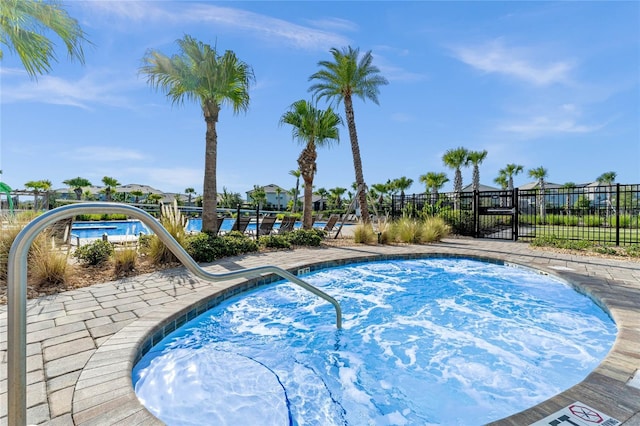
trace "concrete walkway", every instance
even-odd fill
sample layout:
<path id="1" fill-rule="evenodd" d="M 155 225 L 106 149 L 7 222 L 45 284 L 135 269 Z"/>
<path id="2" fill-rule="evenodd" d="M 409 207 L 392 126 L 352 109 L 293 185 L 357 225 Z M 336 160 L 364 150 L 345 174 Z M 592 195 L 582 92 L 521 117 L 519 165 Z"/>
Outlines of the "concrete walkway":
<path id="1" fill-rule="evenodd" d="M 123 425 L 162 424 L 138 403 L 131 384 L 131 370 L 137 359 L 154 343 L 183 323 L 223 299 L 253 285 L 260 279 L 209 283 L 195 278 L 180 268 L 102 284 L 28 301 L 27 394 L 28 422 L 32 424 L 68 425 Z M 440 254 L 489 258 L 529 266 L 565 279 L 606 307 L 618 326 L 618 337 L 609 355 L 583 382 L 535 407 L 494 423 L 498 425 L 529 425 L 578 401 L 621 421 L 626 426 L 640 426 L 640 267 L 640 263 L 553 253 L 529 249 L 527 244 L 486 240 L 448 239 L 439 244 L 420 246 L 363 246 L 305 249 L 282 251 L 230 258 L 205 268 L 212 273 L 271 264 L 296 272 L 303 267 L 327 266 L 353 259 L 370 259 L 382 256 Z M 0 306 L 0 425 L 7 425 L 7 306 Z"/>

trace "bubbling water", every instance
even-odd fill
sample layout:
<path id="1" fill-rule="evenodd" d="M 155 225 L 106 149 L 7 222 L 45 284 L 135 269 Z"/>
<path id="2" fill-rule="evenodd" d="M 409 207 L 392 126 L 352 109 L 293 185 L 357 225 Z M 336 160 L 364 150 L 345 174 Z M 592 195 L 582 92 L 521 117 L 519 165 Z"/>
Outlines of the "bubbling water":
<path id="1" fill-rule="evenodd" d="M 605 356 L 614 342 L 617 328 L 608 316 L 589 299 L 557 280 L 528 270 L 466 259 L 428 258 L 355 264 L 313 272 L 303 279 L 335 297 L 343 308 L 344 329 L 335 330 L 333 307 L 310 293 L 288 283 L 274 284 L 230 299 L 181 327 L 146 354 L 133 371 L 136 394 L 146 407 L 167 424 L 364 425 L 464 425 L 483 424 L 528 408 L 581 381 Z"/>

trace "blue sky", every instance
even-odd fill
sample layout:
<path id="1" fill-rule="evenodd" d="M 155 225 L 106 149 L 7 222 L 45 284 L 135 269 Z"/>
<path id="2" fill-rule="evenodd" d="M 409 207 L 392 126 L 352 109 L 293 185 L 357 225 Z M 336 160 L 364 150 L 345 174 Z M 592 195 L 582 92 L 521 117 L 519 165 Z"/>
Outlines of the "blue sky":
<path id="1" fill-rule="evenodd" d="M 310 98 L 308 77 L 318 70 L 317 61 L 330 59 L 329 48 L 351 46 L 374 53 L 374 63 L 390 83 L 380 90 L 379 105 L 357 99 L 354 106 L 365 179 L 369 185 L 404 176 L 415 180 L 408 193 L 424 191 L 418 177 L 428 172 L 446 172 L 450 180 L 443 189 L 452 189 L 453 173 L 441 163 L 444 151 L 458 147 L 489 152 L 480 169 L 482 183 L 489 185 L 507 163 L 523 164 L 525 172 L 515 178 L 516 186 L 531 181 L 525 171 L 543 165 L 551 183 L 592 182 L 603 172 L 616 171 L 620 183 L 640 183 L 640 2 L 261 2 L 77 1 L 64 3 L 68 13 L 79 21 L 93 45 L 85 47 L 86 65 L 68 61 L 62 49 L 52 72 L 33 81 L 26 75 L 15 55 L 5 51 L 1 72 L 0 180 L 19 190 L 29 180 L 49 179 L 55 188 L 64 187 L 62 181 L 79 175 L 100 186 L 103 175 L 115 178 L 122 184 L 147 184 L 167 192 L 182 192 L 189 186 L 202 193 L 205 125 L 199 104 L 172 105 L 163 93 L 154 91 L 137 71 L 148 48 L 172 55 L 176 50 L 176 40 L 188 34 L 221 50 L 231 50 L 252 67 L 256 77 L 248 112 L 237 115 L 223 108 L 218 125 L 218 187 L 244 194 L 255 185 L 276 184 L 288 189 L 296 184 L 288 172 L 296 167 L 301 146 L 291 138 L 291 129 L 277 124 L 293 101 Z M 355 181 L 347 126 L 340 128 L 340 144 L 319 151 L 315 188 L 348 187 Z M 471 183 L 471 168 L 463 169 L 464 185 Z"/>

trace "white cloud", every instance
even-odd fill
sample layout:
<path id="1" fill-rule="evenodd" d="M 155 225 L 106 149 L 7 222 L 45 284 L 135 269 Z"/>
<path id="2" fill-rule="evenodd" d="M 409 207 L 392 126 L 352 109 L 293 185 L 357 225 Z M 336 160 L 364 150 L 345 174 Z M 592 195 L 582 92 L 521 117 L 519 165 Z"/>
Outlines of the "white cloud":
<path id="1" fill-rule="evenodd" d="M 90 160 L 93 162 L 109 162 L 132 161 L 138 161 L 147 159 L 149 157 L 135 150 L 116 147 L 98 146 L 84 146 L 76 149 L 74 151 L 63 153 L 64 156 L 70 159 L 77 160 Z"/>
<path id="2" fill-rule="evenodd" d="M 88 109 L 92 109 L 92 105 L 100 104 L 117 107 L 134 108 L 126 96 L 117 94 L 119 92 L 132 87 L 143 84 L 131 77 L 120 79 L 109 71 L 93 71 L 89 72 L 78 80 L 69 80 L 49 75 L 40 76 L 36 82 L 27 79 L 26 74 L 15 74 L 22 79 L 14 84 L 4 84 L 1 103 L 24 102 L 35 102 L 60 105 L 65 105 Z"/>
<path id="3" fill-rule="evenodd" d="M 499 130 L 512 133 L 516 133 L 526 138 L 530 138 L 557 133 L 591 133 L 603 128 L 606 124 L 582 124 L 576 121 L 576 119 L 568 117 L 535 116 L 530 118 L 516 122 L 500 125 Z"/>
<path id="4" fill-rule="evenodd" d="M 301 49 L 318 50 L 326 50 L 330 47 L 348 45 L 348 39 L 334 32 L 312 28 L 264 15 L 235 8 L 217 6 L 210 4 L 197 4 L 183 3 L 175 4 L 159 2 L 97 1 L 87 3 L 88 7 L 102 14 L 110 13 L 119 17 L 139 22 L 150 21 L 172 24 L 193 22 L 200 23 L 215 24 L 217 28 L 225 28 L 237 31 L 260 39 L 261 43 L 269 42 L 284 43 Z M 342 30 L 353 30 L 356 26 L 349 21 L 338 19 L 327 19 L 322 21 L 326 28 Z"/>
<path id="5" fill-rule="evenodd" d="M 570 61 L 557 61 L 545 62 L 534 57 L 535 55 L 523 49 L 506 47 L 501 40 L 495 40 L 483 45 L 454 47 L 452 50 L 455 57 L 465 63 L 475 68 L 488 73 L 496 73 L 511 76 L 539 86 L 568 82 L 569 74 L 573 67 Z"/>

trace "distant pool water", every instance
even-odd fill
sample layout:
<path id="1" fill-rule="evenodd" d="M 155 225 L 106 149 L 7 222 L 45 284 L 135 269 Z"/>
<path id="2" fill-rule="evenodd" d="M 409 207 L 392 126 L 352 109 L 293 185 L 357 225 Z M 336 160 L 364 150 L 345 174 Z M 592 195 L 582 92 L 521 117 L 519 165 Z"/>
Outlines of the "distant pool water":
<path id="1" fill-rule="evenodd" d="M 526 269 L 465 259 L 429 258 L 353 264 L 314 272 L 302 278 L 338 299 L 343 309 L 344 329 L 335 330 L 333 306 L 290 283 L 272 284 L 228 300 L 181 327 L 151 349 L 133 369 L 133 381 L 138 398 L 155 415 L 169 425 L 236 424 L 299 425 L 480 425 L 513 414 L 543 401 L 583 380 L 601 362 L 616 338 L 616 325 L 594 302 L 558 280 Z"/>
<path id="2" fill-rule="evenodd" d="M 138 235 L 142 232 L 144 235 L 153 233 L 140 220 L 127 220 L 125 221 L 103 221 L 81 222 L 74 222 L 72 229 L 72 234 L 82 239 L 101 238 L 105 233 L 109 236 L 117 236 Z M 202 226 L 202 218 L 193 218 L 188 220 L 187 224 L 185 228 L 188 232 L 197 232 L 201 230 Z M 233 218 L 225 218 L 221 226 L 221 231 L 230 231 L 235 221 Z M 255 231 L 256 227 L 255 223 L 250 223 L 246 229 Z M 326 222 L 316 222 L 314 227 L 323 227 Z M 279 222 L 274 225 L 275 230 L 279 227 Z M 300 226 L 300 221 L 295 225 Z"/>

